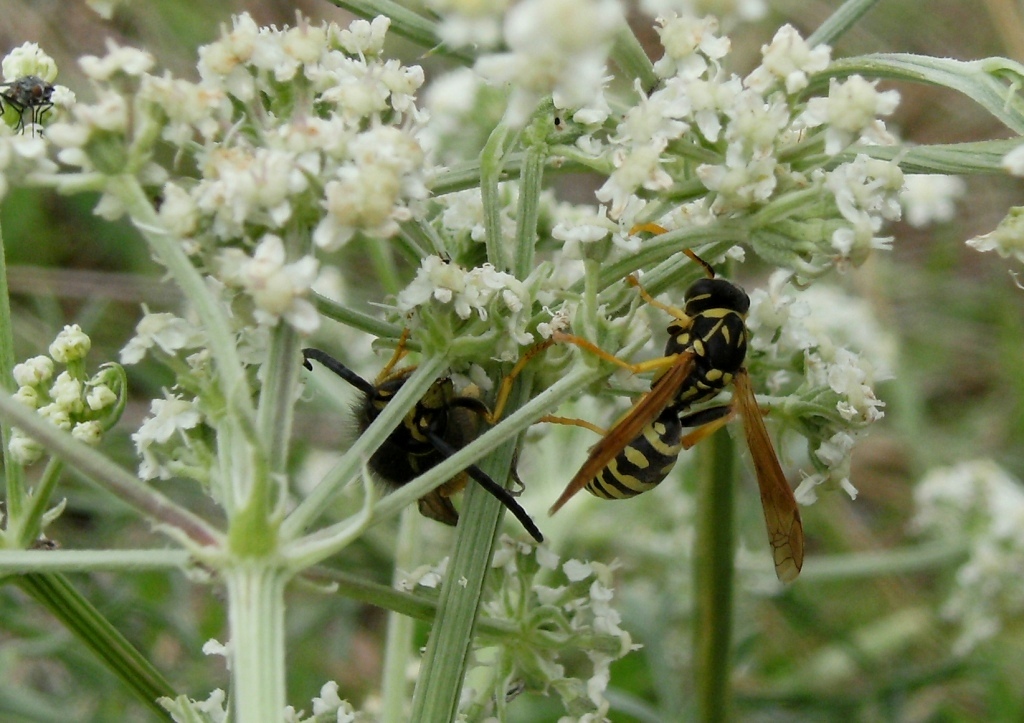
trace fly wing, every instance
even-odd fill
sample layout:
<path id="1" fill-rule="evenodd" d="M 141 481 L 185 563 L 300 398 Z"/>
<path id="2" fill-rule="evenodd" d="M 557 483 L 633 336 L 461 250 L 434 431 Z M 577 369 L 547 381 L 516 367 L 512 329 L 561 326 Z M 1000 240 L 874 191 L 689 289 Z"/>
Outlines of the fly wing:
<path id="1" fill-rule="evenodd" d="M 675 398 L 679 389 L 692 372 L 694 365 L 694 355 L 690 352 L 680 353 L 674 362 L 654 383 L 651 388 L 608 433 L 592 447 L 588 458 L 550 509 L 548 514 L 554 514 L 572 497 L 582 489 L 628 445 L 637 438 L 646 426 L 659 417 Z"/>
<path id="2" fill-rule="evenodd" d="M 756 472 L 767 530 L 777 576 L 781 582 L 791 582 L 796 579 L 802 569 L 804 550 L 803 530 L 798 506 L 791 488 L 782 470 L 765 426 L 746 371 L 741 369 L 734 377 L 735 400 L 739 405 L 744 424 L 744 431 Z"/>

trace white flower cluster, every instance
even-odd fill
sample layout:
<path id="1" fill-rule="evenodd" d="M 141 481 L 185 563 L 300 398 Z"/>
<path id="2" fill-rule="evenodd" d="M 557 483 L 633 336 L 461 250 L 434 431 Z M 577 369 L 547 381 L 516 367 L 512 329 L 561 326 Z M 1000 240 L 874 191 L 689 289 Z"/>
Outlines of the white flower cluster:
<path id="1" fill-rule="evenodd" d="M 932 471 L 919 482 L 914 491 L 916 513 L 912 523 L 915 530 L 944 542 L 961 542 L 967 546 L 967 559 L 957 570 L 955 584 L 942 610 L 942 615 L 960 626 L 960 633 L 953 647 L 957 653 L 966 654 L 985 641 L 999 634 L 1005 619 L 1018 618 L 1024 611 L 1024 580 L 1019 573 L 1024 563 L 1024 494 L 1021 483 L 992 461 L 978 460 Z"/>
<path id="2" fill-rule="evenodd" d="M 106 365 L 91 378 L 86 376 L 84 360 L 91 346 L 91 340 L 78 325 L 68 325 L 59 333 L 49 348 L 49 356 L 36 356 L 14 366 L 13 375 L 18 387 L 14 397 L 57 427 L 71 433 L 74 438 L 89 444 L 98 444 L 104 432 L 116 422 L 120 412 L 118 391 L 123 389 L 123 374 L 116 365 Z M 29 465 L 39 460 L 46 451 L 41 444 L 15 427 L 12 431 L 10 446 L 12 458 L 22 465 Z M 67 368 L 54 377 L 55 363 L 64 364 Z"/>
<path id="3" fill-rule="evenodd" d="M 803 480 L 795 493 L 799 500 L 806 505 L 816 500 L 816 486 L 827 482 L 837 485 L 854 497 L 857 491 L 850 481 L 850 454 L 859 431 L 881 418 L 884 403 L 875 396 L 874 384 L 889 377 L 895 358 L 895 341 L 878 322 L 865 302 L 850 297 L 834 288 L 818 284 L 796 295 L 790 284 L 791 273 L 777 270 L 772 276 L 767 289 L 752 290 L 748 326 L 751 332 L 751 365 L 763 370 L 770 380 L 772 394 L 787 395 L 778 412 L 784 419 L 787 407 L 800 407 L 801 425 L 808 437 L 811 460 L 818 471 Z M 792 358 L 800 356 L 799 372 L 794 372 Z"/>
<path id="4" fill-rule="evenodd" d="M 449 308 L 461 320 L 492 321 L 491 325 L 481 324 L 481 329 L 491 328 L 496 323 L 501 323 L 503 340 L 494 354 L 495 358 L 516 359 L 518 347 L 530 344 L 534 336 L 525 330 L 531 312 L 532 296 L 526 284 L 510 274 L 498 271 L 488 263 L 468 270 L 434 255 L 423 260 L 415 278 L 398 296 L 396 307 L 405 314 L 416 310 L 422 315 L 430 312 L 430 306 L 440 305 L 442 314 L 447 314 Z"/>
<path id="5" fill-rule="evenodd" d="M 252 315 L 239 319 L 270 327 L 282 320 L 307 335 L 317 327 L 316 315 L 307 298 L 317 270 L 312 248 L 302 242 L 313 228 L 313 244 L 326 251 L 335 250 L 358 233 L 379 237 L 392 237 L 427 193 L 425 157 L 419 138 L 424 117 L 414 100 L 423 80 L 423 70 L 380 57 L 390 20 L 356 21 L 347 29 L 300 20 L 297 28 L 262 28 L 244 13 L 214 42 L 200 49 L 198 83 L 150 73 L 156 61 L 146 52 L 109 44 L 106 57 L 84 57 L 80 66 L 96 87 L 96 103 L 75 105 L 71 120 L 50 126 L 47 138 L 60 149 L 58 160 L 71 167 L 111 174 L 132 173 L 161 195 L 156 233 L 172 234 L 205 272 L 249 299 Z M 174 180 L 152 160 L 155 142 L 170 143 L 199 170 L 196 181 Z M 108 193 L 96 212 L 113 218 L 125 212 L 120 200 Z"/>
<path id="6" fill-rule="evenodd" d="M 878 91 L 874 84 L 858 76 L 832 82 L 828 96 L 797 100 L 814 74 L 827 69 L 831 52 L 826 46 L 810 47 L 791 26 L 784 26 L 762 50 L 763 63 L 744 79 L 723 70 L 723 62 L 729 50 L 728 38 L 719 37 L 714 19 L 672 16 L 659 19 L 664 55 L 654 66 L 663 83 L 624 114 L 605 147 L 588 135 L 586 148 L 612 159 L 614 169 L 596 196 L 610 205 L 610 215 L 630 227 L 642 218 L 648 192 L 666 193 L 696 177 L 710 193 L 674 212 L 671 216 L 704 226 L 720 217 L 759 215 L 766 223 L 752 234 L 751 244 L 764 258 L 798 270 L 804 277 L 817 276 L 835 264 L 862 262 L 872 248 L 887 248 L 890 239 L 879 235 L 884 223 L 900 217 L 899 195 L 904 184 L 898 164 L 861 157 L 827 172 L 815 166 L 801 167 L 799 148 L 819 147 L 832 156 L 854 143 L 893 143 L 880 117 L 891 114 L 899 99 L 895 91 Z M 785 206 L 786 225 L 773 227 L 771 205 Z M 797 207 L 790 199 L 798 194 L 806 201 Z M 833 210 L 823 218 L 823 202 Z M 693 148 L 693 153 L 681 154 L 679 148 Z"/>
<path id="7" fill-rule="evenodd" d="M 136 334 L 121 351 L 120 359 L 123 364 L 138 364 L 149 354 L 177 371 L 176 392 L 164 392 L 164 398 L 151 400 L 150 414 L 132 436 L 140 461 L 139 476 L 143 479 L 169 479 L 176 476 L 190 477 L 205 484 L 209 482 L 213 455 L 204 426 L 207 416 L 206 397 L 218 404 L 219 395 L 204 393 L 213 384 L 206 335 L 193 323 L 169 313 L 153 313 L 144 308 L 146 312 L 136 327 Z M 244 361 L 255 361 L 259 353 L 248 359 L 245 352 L 252 340 L 250 334 L 239 337 L 239 351 Z"/>
<path id="8" fill-rule="evenodd" d="M 341 699 L 338 694 L 339 687 L 337 683 L 330 681 L 322 686 L 319 696 L 312 698 L 310 714 L 287 705 L 283 712 L 282 723 L 369 723 L 373 718 L 367 714 L 356 711 L 350 703 Z M 182 695 L 174 699 L 162 698 L 158 701 L 168 712 L 175 723 L 226 723 L 230 718 L 228 697 L 224 691 L 218 688 L 212 691 L 205 700 L 194 700 Z"/>

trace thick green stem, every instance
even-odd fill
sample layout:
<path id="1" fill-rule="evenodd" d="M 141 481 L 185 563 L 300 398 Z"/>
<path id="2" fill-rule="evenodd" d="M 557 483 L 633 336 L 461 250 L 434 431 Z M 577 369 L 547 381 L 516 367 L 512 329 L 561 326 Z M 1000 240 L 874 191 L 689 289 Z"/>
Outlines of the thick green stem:
<path id="1" fill-rule="evenodd" d="M 730 720 L 731 686 L 730 654 L 733 600 L 734 523 L 733 519 L 735 458 L 732 441 L 724 428 L 704 441 L 698 449 L 698 483 L 696 509 L 697 524 L 694 557 L 695 612 L 694 617 L 694 656 L 697 720 L 703 723 L 714 723 Z"/>
<path id="2" fill-rule="evenodd" d="M 227 586 L 230 630 L 233 719 L 239 723 L 280 723 L 286 703 L 284 614 L 285 610 L 284 593 L 288 575 L 269 560 L 236 560 L 228 564 L 223 573 Z"/>
<path id="3" fill-rule="evenodd" d="M 460 519 L 455 548 L 450 560 L 441 593 L 437 614 L 414 695 L 411 721 L 454 721 L 472 646 L 473 635 L 486 575 L 490 567 L 491 553 L 504 507 L 478 485 L 470 484 L 465 495 L 465 508 Z M 515 451 L 514 438 L 484 459 L 480 465 L 482 470 L 496 480 L 507 480 Z M 525 384 L 519 383 L 509 402 L 513 408 L 521 404 L 528 390 Z"/>

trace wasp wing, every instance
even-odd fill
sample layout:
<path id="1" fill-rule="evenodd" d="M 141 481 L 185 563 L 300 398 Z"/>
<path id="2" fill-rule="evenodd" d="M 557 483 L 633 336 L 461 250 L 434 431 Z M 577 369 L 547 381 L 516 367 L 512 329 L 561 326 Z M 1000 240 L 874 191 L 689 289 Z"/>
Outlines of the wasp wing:
<path id="1" fill-rule="evenodd" d="M 741 369 L 734 377 L 735 394 L 734 403 L 738 403 L 743 422 L 746 439 L 753 460 L 777 576 L 781 582 L 791 582 L 796 579 L 802 569 L 804 549 L 803 529 L 798 507 L 794 495 L 782 470 L 765 426 L 746 371 Z"/>
<path id="2" fill-rule="evenodd" d="M 685 352 L 678 355 L 674 362 L 654 383 L 650 391 L 641 398 L 613 428 L 592 447 L 588 458 L 550 509 L 548 514 L 554 514 L 572 497 L 582 489 L 628 445 L 637 438 L 646 426 L 657 418 L 675 398 L 679 389 L 692 372 L 694 365 L 694 356 L 692 352 Z"/>

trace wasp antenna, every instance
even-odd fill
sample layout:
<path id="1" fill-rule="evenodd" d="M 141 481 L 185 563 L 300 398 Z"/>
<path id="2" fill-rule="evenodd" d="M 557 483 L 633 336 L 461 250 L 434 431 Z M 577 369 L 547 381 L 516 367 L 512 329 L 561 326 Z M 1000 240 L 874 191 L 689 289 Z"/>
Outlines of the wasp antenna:
<path id="1" fill-rule="evenodd" d="M 372 395 L 375 391 L 375 387 L 336 359 L 320 349 L 312 348 L 306 348 L 302 350 L 304 359 L 303 364 L 306 368 L 312 370 L 311 359 L 318 362 L 366 395 Z"/>

